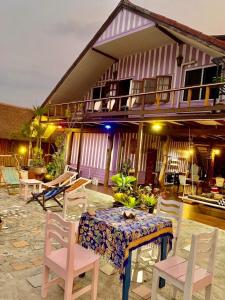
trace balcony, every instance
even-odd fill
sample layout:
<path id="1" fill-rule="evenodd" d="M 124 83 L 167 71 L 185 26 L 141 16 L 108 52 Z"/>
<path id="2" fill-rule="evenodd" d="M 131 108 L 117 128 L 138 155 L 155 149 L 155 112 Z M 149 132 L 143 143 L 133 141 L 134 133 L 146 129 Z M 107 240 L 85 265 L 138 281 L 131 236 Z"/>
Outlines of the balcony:
<path id="1" fill-rule="evenodd" d="M 225 89 L 225 82 L 209 84 L 160 91 L 156 91 L 120 96 L 110 96 L 106 98 L 71 102 L 69 103 L 51 104 L 47 106 L 48 112 L 48 122 L 62 122 L 67 123 L 72 122 L 85 123 L 98 122 L 135 121 L 157 119 L 168 119 L 175 120 L 193 118 L 214 118 L 225 117 Z"/>

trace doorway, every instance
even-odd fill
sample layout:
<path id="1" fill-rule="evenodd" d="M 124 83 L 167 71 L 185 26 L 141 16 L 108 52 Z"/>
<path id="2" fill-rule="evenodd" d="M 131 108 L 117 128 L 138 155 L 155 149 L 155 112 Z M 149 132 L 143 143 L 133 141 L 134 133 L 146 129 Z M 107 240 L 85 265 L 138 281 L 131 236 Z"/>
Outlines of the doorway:
<path id="1" fill-rule="evenodd" d="M 145 184 L 154 184 L 155 174 L 156 163 L 157 157 L 157 150 L 153 149 L 148 149 L 147 154 L 146 168 L 145 179 Z"/>

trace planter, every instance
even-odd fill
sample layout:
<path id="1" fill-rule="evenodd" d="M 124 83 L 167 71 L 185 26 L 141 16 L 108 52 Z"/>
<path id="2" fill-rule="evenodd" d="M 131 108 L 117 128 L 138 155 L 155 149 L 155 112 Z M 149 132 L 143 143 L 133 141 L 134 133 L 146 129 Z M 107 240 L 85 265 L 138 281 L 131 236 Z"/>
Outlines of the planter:
<path id="1" fill-rule="evenodd" d="M 149 206 L 148 208 L 148 212 L 151 214 L 153 214 L 155 206 Z"/>
<path id="2" fill-rule="evenodd" d="M 33 167 L 29 169 L 31 170 L 30 171 L 35 174 L 38 175 L 42 175 L 47 173 L 47 169 L 44 167 Z"/>

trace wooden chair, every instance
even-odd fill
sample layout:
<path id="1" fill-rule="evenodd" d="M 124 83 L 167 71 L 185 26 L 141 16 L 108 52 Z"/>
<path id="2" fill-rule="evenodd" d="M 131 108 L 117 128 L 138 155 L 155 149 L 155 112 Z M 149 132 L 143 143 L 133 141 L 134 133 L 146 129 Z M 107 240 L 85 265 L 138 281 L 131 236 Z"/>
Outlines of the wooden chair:
<path id="1" fill-rule="evenodd" d="M 183 203 L 181 202 L 176 201 L 172 200 L 165 200 L 161 197 L 159 197 L 157 205 L 157 208 L 156 215 L 159 216 L 171 219 L 176 221 L 176 226 L 173 226 L 173 234 L 174 238 L 173 239 L 172 248 L 169 254 L 172 255 L 177 251 L 177 242 L 180 232 L 182 218 L 183 210 Z M 159 248 L 157 244 L 152 243 L 137 250 L 137 258 L 143 254 L 147 252 L 149 252 L 149 261 L 159 261 L 160 255 L 160 246 Z"/>
<path id="2" fill-rule="evenodd" d="M 67 193 L 69 193 L 73 191 L 75 192 L 76 191 L 81 190 L 85 191 L 85 188 L 87 184 L 91 183 L 91 180 L 86 178 L 81 177 L 75 180 L 67 191 Z"/>
<path id="3" fill-rule="evenodd" d="M 159 197 L 157 205 L 157 213 L 156 211 L 157 216 L 160 216 L 171 219 L 176 221 L 176 226 L 173 226 L 173 243 L 171 252 L 174 256 L 177 250 L 177 244 L 178 238 L 180 234 L 181 224 L 183 212 L 183 202 L 180 202 L 172 200 L 165 200 L 161 197 Z"/>
<path id="4" fill-rule="evenodd" d="M 188 261 L 181 257 L 177 256 L 173 256 L 163 261 L 156 263 L 153 270 L 153 276 L 152 291 L 151 300 L 157 300 L 157 292 L 159 280 L 160 277 L 165 279 L 165 280 L 173 285 L 173 296 L 176 300 L 176 294 L 179 289 L 184 292 L 183 299 L 186 300 L 192 300 L 192 294 L 205 288 L 205 300 L 212 300 L 212 285 L 214 272 L 215 260 L 215 253 L 217 241 L 218 233 L 217 229 L 210 233 L 204 233 L 196 235 L 192 235 L 191 249 Z M 196 264 L 196 260 L 198 255 L 203 256 L 207 255 L 207 268 L 205 269 Z"/>
<path id="5" fill-rule="evenodd" d="M 99 256 L 95 254 L 90 250 L 84 248 L 78 244 L 75 243 L 75 223 L 65 221 L 60 216 L 54 213 L 47 212 L 46 219 L 46 225 L 45 246 L 43 263 L 44 265 L 43 274 L 42 289 L 41 294 L 43 298 L 47 297 L 49 287 L 55 284 L 59 284 L 63 286 L 64 290 L 64 300 L 69 300 L 76 299 L 85 293 L 91 291 L 91 299 L 96 300 L 97 298 L 98 275 L 99 271 Z M 87 271 L 92 271 L 92 282 L 87 286 L 73 293 L 73 279 Z M 54 250 L 52 247 L 51 239 L 55 240 L 60 244 L 61 248 Z M 49 272 L 52 271 L 59 276 L 49 281 Z"/>
<path id="6" fill-rule="evenodd" d="M 187 178 L 186 175 L 179 175 L 179 186 L 178 193 L 180 189 L 180 186 L 183 186 L 183 196 L 187 193 L 188 193 L 191 187 L 191 185 L 187 183 L 186 182 Z"/>
<path id="7" fill-rule="evenodd" d="M 9 195 L 14 194 L 15 192 L 15 188 L 18 188 L 20 185 L 20 174 L 16 167 L 6 167 L 2 166 L 0 169 L 0 174 L 4 184 L 6 187 Z M 12 189 L 14 189 L 13 191 L 12 193 Z"/>
<path id="8" fill-rule="evenodd" d="M 65 171 L 65 172 L 53 180 L 49 182 L 41 184 L 43 185 L 43 186 L 48 188 L 51 187 L 60 186 L 70 184 L 75 180 L 78 173 L 76 172 L 69 171 Z"/>
<path id="9" fill-rule="evenodd" d="M 73 206 L 82 206 L 82 212 L 86 212 L 87 210 L 88 205 L 86 193 L 85 192 L 81 192 L 73 191 L 69 193 L 65 193 L 64 199 L 63 212 L 63 216 L 64 220 L 67 220 L 67 211 L 68 207 Z M 79 221 L 76 221 L 74 222 L 75 226 L 75 231 L 76 239 L 78 239 L 78 235 Z"/>

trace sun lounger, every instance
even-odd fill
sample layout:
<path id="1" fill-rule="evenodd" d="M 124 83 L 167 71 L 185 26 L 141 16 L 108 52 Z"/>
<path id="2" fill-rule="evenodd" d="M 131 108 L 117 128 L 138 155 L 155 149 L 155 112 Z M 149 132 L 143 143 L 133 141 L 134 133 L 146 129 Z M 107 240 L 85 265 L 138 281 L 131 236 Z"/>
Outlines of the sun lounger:
<path id="1" fill-rule="evenodd" d="M 43 185 L 43 186 L 48 188 L 51 187 L 60 186 L 65 185 L 72 184 L 74 180 L 75 180 L 78 173 L 77 172 L 67 171 L 65 172 L 59 176 L 55 179 L 49 182 L 41 184 Z"/>
<path id="2" fill-rule="evenodd" d="M 81 189 L 85 189 L 86 185 L 92 182 L 90 181 L 92 180 L 85 178 L 81 177 L 77 179 L 71 184 L 71 185 L 66 192 L 76 191 Z"/>
<path id="3" fill-rule="evenodd" d="M 34 201 L 37 201 L 45 211 L 49 208 L 55 207 L 59 207 L 58 206 L 62 208 L 63 206 L 56 197 L 60 195 L 60 194 L 64 194 L 66 190 L 71 186 L 69 185 L 62 185 L 64 186 L 60 186 L 51 188 L 45 190 L 40 193 L 32 193 L 32 197 L 31 199 L 27 201 L 27 204 Z M 52 206 L 46 207 L 46 202 L 50 200 L 54 200 L 56 202 L 57 206 Z"/>
<path id="4" fill-rule="evenodd" d="M 12 187 L 14 189 L 18 187 L 19 187 L 20 183 L 19 178 L 20 177 L 19 174 L 18 170 L 14 167 L 1 167 L 1 176 L 9 194 L 14 194 L 11 191 Z"/>

